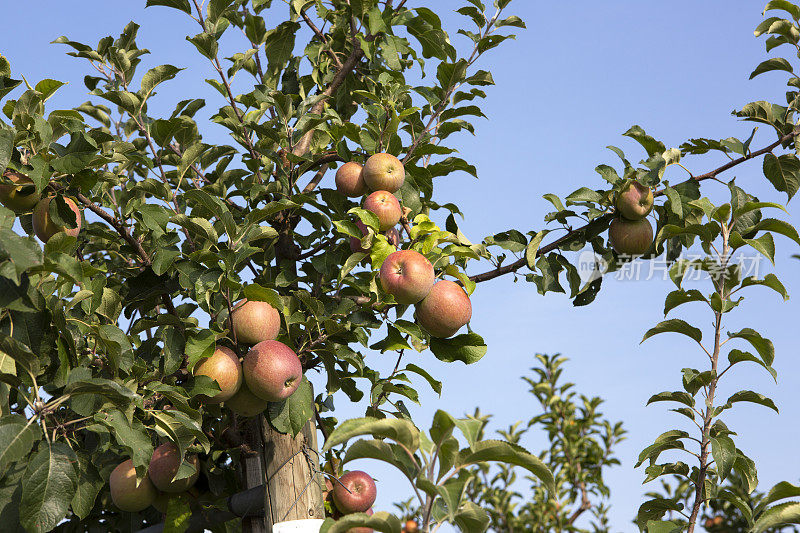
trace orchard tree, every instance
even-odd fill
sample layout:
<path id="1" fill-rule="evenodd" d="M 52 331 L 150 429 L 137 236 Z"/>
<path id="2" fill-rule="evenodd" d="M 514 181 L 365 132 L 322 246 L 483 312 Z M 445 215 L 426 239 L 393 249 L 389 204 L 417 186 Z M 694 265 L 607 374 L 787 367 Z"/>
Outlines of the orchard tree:
<path id="1" fill-rule="evenodd" d="M 13 78 L 9 61 L 0 58 L 0 167 L 4 176 L 0 191 L 0 351 L 0 523 L 28 531 L 136 530 L 164 520 L 166 530 L 214 528 L 252 532 L 299 520 L 308 531 L 402 531 L 400 518 L 370 509 L 380 488 L 365 472 L 347 471 L 349 461 L 368 457 L 393 464 L 407 477 L 419 506 L 419 528 L 427 533 L 448 522 L 467 532 L 487 530 L 491 516 L 468 497 L 467 487 L 488 461 L 525 468 L 553 500 L 565 497 L 545 462 L 512 441 L 482 439 L 483 420 L 437 412 L 428 431 L 418 429 L 403 401 L 418 401 L 418 385 L 440 390 L 443 384 L 421 366 L 403 361 L 407 351 L 428 351 L 445 363 L 473 363 L 487 353 L 484 341 L 467 326 L 472 312 L 469 297 L 480 283 L 508 274 L 535 283 L 540 293 L 568 291 L 576 306 L 590 304 L 602 286 L 602 275 L 582 285 L 574 253 L 589 247 L 614 272 L 635 256 L 670 260 L 677 290 L 668 297 L 667 311 L 693 300 L 707 304 L 716 319 L 711 344 L 703 344 L 700 329 L 674 318 L 647 333 L 681 332 L 700 344 L 709 361 L 708 369 L 683 369 L 683 391 L 656 394 L 654 400 L 675 401 L 697 427 L 696 437 L 683 430 L 668 431 L 640 456 L 650 478 L 681 474 L 697 489 L 684 524 L 661 519 L 673 507 L 656 498 L 644 504 L 637 522 L 650 532 L 694 530 L 701 508 L 716 499 L 744 505 L 717 486 L 735 470 L 750 493 L 755 487 L 755 468 L 717 416 L 738 401 L 772 402 L 750 390 L 715 404 L 716 386 L 730 365 L 753 361 L 772 373 L 773 349 L 767 339 L 749 328 L 730 335 L 754 348 L 722 354 L 722 320 L 739 305 L 738 290 L 761 285 L 786 294 L 776 276 L 742 278 L 730 252 L 747 246 L 773 259 L 776 233 L 800 242 L 794 227 L 761 211 L 782 205 L 761 202 L 730 180 L 731 202 L 716 206 L 699 191 L 741 163 L 762 157 L 765 177 L 790 199 L 798 189 L 795 119 L 799 82 L 788 59 L 776 58 L 761 64 L 753 75 L 776 70 L 790 73 L 787 106 L 758 101 L 744 106 L 737 116 L 766 125 L 777 138 L 761 148 L 751 147 L 755 139 L 694 139 L 670 149 L 635 125 L 625 135 L 640 143 L 647 157 L 636 166 L 617 148 L 623 170 L 600 165 L 601 187 L 583 187 L 561 200 L 551 193 L 550 229 L 506 232 L 472 241 L 458 227 L 459 207 L 435 195 L 435 183 L 455 171 L 477 172 L 452 149 L 454 134 L 471 131 L 492 76 L 475 63 L 525 24 L 506 10 L 511 0 L 496 0 L 489 10 L 480 0 L 466 0 L 456 48 L 433 9 L 405 0 L 294 0 L 273 5 L 270 0 L 148 0 L 147 6 L 196 21 L 197 33 L 186 38 L 210 66 L 209 84 L 219 95 L 209 124 L 198 117 L 207 102 L 194 97 L 176 103 L 170 116 L 150 112 L 159 85 L 185 75 L 174 65 L 141 66 L 149 51 L 139 47 L 135 22 L 92 46 L 60 37 L 70 54 L 87 62 L 89 101 L 70 109 L 50 110 L 45 103 L 63 83 L 48 78 L 32 85 Z M 742 512 L 758 531 L 798 517 L 798 504 L 767 505 L 800 492 L 800 488 L 783 483 L 768 493 L 763 506 Z M 769 17 L 756 32 L 768 35 L 767 48 L 798 44 L 800 8 L 784 0 L 767 5 L 789 18 Z M 336 392 L 369 404 L 363 419 L 337 421 L 331 395 Z M 708 151 L 723 152 L 731 161 L 718 168 L 671 179 Z M 710 272 L 712 293 L 683 288 L 683 275 L 692 268 Z M 662 451 L 685 450 L 697 459 L 696 464 L 656 463 Z M 396 353 L 396 367 L 386 375 L 374 368 L 377 353 Z M 230 144 L 210 144 L 203 132 L 228 131 Z M 690 262 L 680 254 L 698 243 L 708 257 Z M 313 391 L 308 373 L 320 373 L 325 391 Z"/>

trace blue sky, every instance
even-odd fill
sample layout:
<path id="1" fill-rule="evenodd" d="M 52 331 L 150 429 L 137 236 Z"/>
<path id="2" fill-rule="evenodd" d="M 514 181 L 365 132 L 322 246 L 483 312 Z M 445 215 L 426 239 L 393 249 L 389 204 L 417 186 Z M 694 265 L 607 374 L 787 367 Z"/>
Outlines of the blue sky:
<path id="1" fill-rule="evenodd" d="M 621 1 L 532 2 L 516 0 L 508 9 L 525 20 L 529 29 L 483 58 L 479 67 L 491 70 L 497 83 L 482 107 L 489 120 L 477 121 L 477 136 L 460 136 L 454 143 L 478 170 L 480 180 L 461 173 L 437 182 L 440 197 L 458 204 L 466 216 L 461 228 L 473 240 L 512 228 L 524 231 L 544 228 L 543 217 L 551 208 L 541 195 L 553 192 L 563 197 L 581 186 L 602 188 L 605 184 L 593 170 L 600 163 L 616 165 L 616 157 L 604 147 L 612 143 L 623 148 L 633 161 L 644 156 L 638 145 L 619 135 L 636 123 L 671 147 L 693 137 L 747 137 L 753 127 L 730 116 L 730 112 L 755 99 L 784 103 L 785 76 L 772 72 L 748 82 L 750 71 L 768 55 L 751 31 L 761 19 L 762 3 L 739 0 L 675 1 L 668 3 Z M 480 284 L 473 297 L 473 329 L 484 337 L 490 349 L 482 361 L 471 366 L 441 364 L 428 352 L 411 357 L 445 382 L 441 399 L 419 382 L 423 407 L 411 407 L 421 427 L 427 427 L 436 408 L 458 415 L 479 408 L 494 415 L 493 428 L 501 428 L 539 412 L 520 377 L 533 365 L 533 353 L 562 353 L 570 358 L 565 375 L 584 394 L 603 396 L 607 418 L 624 421 L 629 437 L 617 450 L 623 464 L 606 474 L 612 490 L 612 523 L 616 531 L 633 531 L 630 521 L 642 500 L 644 472 L 632 468 L 639 451 L 665 430 L 681 426 L 682 421 L 663 407 L 643 405 L 652 393 L 680 388 L 680 368 L 704 365 L 702 354 L 680 336 L 663 335 L 638 345 L 645 331 L 662 319 L 663 299 L 673 286 L 664 281 L 606 281 L 598 299 L 588 307 L 574 308 L 564 295 L 540 296 L 533 285 L 507 277 Z M 24 74 L 31 83 L 48 77 L 71 82 L 54 97 L 51 108 L 75 106 L 88 99 L 81 78 L 90 72 L 83 63 L 66 56 L 67 47 L 47 44 L 63 33 L 74 40 L 95 44 L 101 36 L 117 34 L 130 19 L 142 25 L 137 43 L 151 50 L 145 66 L 167 63 L 191 68 L 159 92 L 164 110 L 171 110 L 174 102 L 203 92 L 211 107 L 221 104 L 202 80 L 212 74 L 183 36 L 197 32 L 192 22 L 175 11 L 159 8 L 143 9 L 144 2 L 87 0 L 80 2 L 46 2 L 36 8 L 16 2 L 4 6 L 6 27 L 0 37 L 0 52 L 11 60 L 14 75 Z M 735 443 L 757 461 L 762 490 L 783 479 L 796 481 L 800 475 L 796 444 L 800 435 L 800 406 L 791 393 L 800 389 L 800 361 L 797 357 L 797 297 L 784 304 L 772 291 L 754 288 L 725 324 L 727 332 L 753 326 L 775 342 L 778 386 L 766 374 L 744 366 L 722 385 L 722 394 L 746 388 L 770 395 L 781 410 L 780 416 L 762 407 L 742 404 L 722 418 L 738 435 Z M 765 200 L 786 200 L 768 185 L 758 163 L 743 165 L 724 175 Z M 378 509 L 390 510 L 391 503 L 412 493 L 397 473 L 374 465 L 361 464 L 380 479 Z M 777 237 L 776 265 L 791 295 L 800 288 L 796 245 Z M 454 41 L 462 18 L 452 13 L 461 3 L 444 0 L 435 3 Z M 695 306 L 674 315 L 709 329 L 712 317 Z M 683 161 L 696 174 L 712 169 L 722 161 L 712 155 Z M 344 397 L 337 397 L 339 419 L 363 414 L 363 406 L 348 406 Z M 706 181 L 702 194 L 725 202 L 724 186 Z M 534 451 L 546 446 L 545 436 L 532 433 L 524 444 Z M 762 128 L 752 146 L 759 148 L 773 141 L 773 135 Z M 395 358 L 373 354 L 376 366 L 391 369 Z M 677 181 L 686 175 L 671 169 L 666 178 Z M 797 226 L 800 220 L 794 213 L 788 219 Z"/>

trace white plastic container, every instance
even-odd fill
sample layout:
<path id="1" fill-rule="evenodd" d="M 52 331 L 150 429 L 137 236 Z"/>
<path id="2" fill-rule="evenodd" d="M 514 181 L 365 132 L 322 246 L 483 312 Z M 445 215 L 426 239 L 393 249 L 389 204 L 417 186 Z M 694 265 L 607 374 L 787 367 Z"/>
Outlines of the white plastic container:
<path id="1" fill-rule="evenodd" d="M 319 533 L 322 524 L 325 521 L 321 519 L 306 519 L 304 520 L 296 520 L 277 523 L 273 525 L 273 533 Z"/>

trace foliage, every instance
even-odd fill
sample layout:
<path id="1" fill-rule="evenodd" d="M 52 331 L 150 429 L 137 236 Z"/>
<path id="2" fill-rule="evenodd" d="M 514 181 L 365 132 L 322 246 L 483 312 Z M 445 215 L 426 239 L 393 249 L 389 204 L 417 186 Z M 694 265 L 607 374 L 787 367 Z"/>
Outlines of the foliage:
<path id="1" fill-rule="evenodd" d="M 741 475 L 747 493 L 755 489 L 755 468 L 717 416 L 741 400 L 774 407 L 768 398 L 746 390 L 715 404 L 716 385 L 730 367 L 752 361 L 774 375 L 772 344 L 747 327 L 729 337 L 752 347 L 728 352 L 729 367 L 719 368 L 722 319 L 740 304 L 734 293 L 757 284 L 787 295 L 777 276 L 741 279 L 728 252 L 748 246 L 773 260 L 776 233 L 800 242 L 794 227 L 761 211 L 781 205 L 760 202 L 730 180 L 731 202 L 716 207 L 700 195 L 701 184 L 742 163 L 763 156 L 763 176 L 790 200 L 800 185 L 800 166 L 795 143 L 799 80 L 787 58 L 769 59 L 752 72 L 786 71 L 790 75 L 786 106 L 760 101 L 745 105 L 736 116 L 766 126 L 777 139 L 763 148 L 751 150 L 753 139 L 693 139 L 670 149 L 636 125 L 624 134 L 642 146 L 647 157 L 636 166 L 615 146 L 623 170 L 600 164 L 601 187 L 582 187 L 563 199 L 546 194 L 555 209 L 545 217 L 550 229 L 501 232 L 474 243 L 458 228 L 459 207 L 435 195 L 435 182 L 455 172 L 477 173 L 453 148 L 454 133 L 471 132 L 492 73 L 476 68 L 476 61 L 526 24 L 505 12 L 510 0 L 495 0 L 492 12 L 480 0 L 469 0 L 458 10 L 468 29 L 457 30 L 467 49 L 453 44 L 433 9 L 373 0 L 292 1 L 250 0 L 147 0 L 166 17 L 192 17 L 199 31 L 186 39 L 208 63 L 221 106 L 204 120 L 206 101 L 191 97 L 175 104 L 171 115 L 152 111 L 160 84 L 186 80 L 181 67 L 155 64 L 142 73 L 147 50 L 139 47 L 135 22 L 92 46 L 61 37 L 55 40 L 92 68 L 83 80 L 93 99 L 70 109 L 50 110 L 46 102 L 63 83 L 46 78 L 32 86 L 12 77 L 9 61 L 0 57 L 0 171 L 19 172 L 32 181 L 24 190 L 52 198 L 46 213 L 58 227 L 81 230 L 77 238 L 60 231 L 42 247 L 33 238 L 34 216 L 0 207 L 0 521 L 32 531 L 97 529 L 130 531 L 161 519 L 152 508 L 135 515 L 114 510 L 106 484 L 111 468 L 129 456 L 141 477 L 157 442 L 173 441 L 181 453 L 200 453 L 202 472 L 195 497 L 170 500 L 165 520 L 177 529 L 193 510 L 224 508 L 226 497 L 242 488 L 242 458 L 249 452 L 240 432 L 248 426 L 225 407 L 202 402 L 219 389 L 211 379 L 191 375 L 196 364 L 223 345 L 245 354 L 230 326 L 232 306 L 242 298 L 270 302 L 283 317 L 279 339 L 298 353 L 305 371 L 324 375 L 324 392 L 307 390 L 265 410 L 265 422 L 285 433 L 295 433 L 316 414 L 329 462 L 363 453 L 399 466 L 417 490 L 425 532 L 448 520 L 467 532 L 486 529 L 490 518 L 464 495 L 472 467 L 490 461 L 526 467 L 537 480 L 535 490 L 574 502 L 582 483 L 603 495 L 605 488 L 596 472 L 557 459 L 554 471 L 512 442 L 477 439 L 483 422 L 437 413 L 428 436 L 418 431 L 404 402 L 419 402 L 419 383 L 440 393 L 443 383 L 421 366 L 402 363 L 406 351 L 428 351 L 444 362 L 474 363 L 487 352 L 482 337 L 470 330 L 450 339 L 433 339 L 413 321 L 412 312 L 379 288 L 376 273 L 392 248 L 370 212 L 322 183 L 332 165 L 384 151 L 402 157 L 407 179 L 397 194 L 405 209 L 401 248 L 419 251 L 434 265 L 437 277 L 456 278 L 470 295 L 479 283 L 507 274 L 521 275 L 541 292 L 567 292 L 577 306 L 591 303 L 602 286 L 602 275 L 582 284 L 574 259 L 587 246 L 614 271 L 630 259 L 616 255 L 603 234 L 614 217 L 614 196 L 632 178 L 655 190 L 656 240 L 644 259 L 664 255 L 671 263 L 677 290 L 667 298 L 667 311 L 690 300 L 704 302 L 715 315 L 714 346 L 704 347 L 710 368 L 683 370 L 684 391 L 659 394 L 653 400 L 681 402 L 677 412 L 700 424 L 698 464 L 655 463 L 663 451 L 684 451 L 694 437 L 680 429 L 667 432 L 639 457 L 650 479 L 679 473 L 697 486 L 689 532 L 703 504 L 720 498 L 736 505 L 757 530 L 798 519 L 797 503 L 745 509 L 734 493 L 718 489 L 732 471 Z M 540 420 L 561 444 L 545 454 L 552 462 L 577 446 L 591 458 L 610 447 L 584 442 L 599 422 L 591 404 L 572 435 L 554 419 Z M 766 9 L 787 11 L 792 19 L 770 17 L 757 27 L 771 50 L 800 40 L 797 5 L 773 0 Z M 670 183 L 665 174 L 710 151 L 723 153 L 732 160 L 720 168 Z M 365 418 L 338 423 L 330 396 L 339 391 L 353 401 L 370 399 Z M 399 532 L 400 521 L 385 512 L 369 519 L 354 515 L 324 527 L 335 532 L 365 521 L 377 530 Z M 660 519 L 670 507 L 652 499 L 641 511 L 637 523 L 655 533 L 673 527 Z M 682 286 L 683 274 L 692 267 L 710 273 L 714 288 L 709 295 Z M 701 343 L 703 331 L 679 319 L 669 319 L 647 333 L 677 332 Z M 384 375 L 372 366 L 375 351 L 397 353 L 395 370 Z M 796 495 L 795 488 L 780 484 L 765 498 L 765 506 Z M 699 243 L 706 259 L 686 262 L 680 252 Z M 230 144 L 208 143 L 212 131 L 226 131 Z M 349 238 L 358 238 L 370 253 L 351 252 Z M 176 477 L 191 477 L 195 468 L 185 460 Z M 489 271 L 467 274 L 480 261 L 492 264 Z M 69 207 L 68 197 L 84 209 L 79 221 Z M 373 436 L 340 449 L 349 439 Z M 466 445 L 452 435 L 458 427 Z"/>

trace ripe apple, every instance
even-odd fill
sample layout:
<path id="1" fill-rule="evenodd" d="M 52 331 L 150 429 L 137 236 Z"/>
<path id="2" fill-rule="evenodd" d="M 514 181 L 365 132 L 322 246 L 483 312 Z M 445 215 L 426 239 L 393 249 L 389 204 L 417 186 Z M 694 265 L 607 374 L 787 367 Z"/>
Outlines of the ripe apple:
<path id="1" fill-rule="evenodd" d="M 350 471 L 339 478 L 340 483 L 334 484 L 333 495 L 333 499 L 336 506 L 343 514 L 347 514 L 361 512 L 366 512 L 374 504 L 377 494 L 377 489 L 374 480 L 366 473 L 362 471 Z"/>
<path id="2" fill-rule="evenodd" d="M 453 281 L 442 280 L 434 284 L 427 296 L 417 304 L 416 311 L 417 322 L 434 337 L 447 338 L 452 336 L 471 319 L 472 311 L 471 301 L 462 287 Z"/>
<path id="3" fill-rule="evenodd" d="M 390 154 L 384 153 L 377 153 L 368 158 L 362 170 L 362 174 L 363 180 L 368 188 L 373 191 L 385 190 L 394 193 L 402 187 L 405 177 L 405 171 L 402 162 L 396 157 Z"/>
<path id="4" fill-rule="evenodd" d="M 396 225 L 399 221 L 402 215 L 402 209 L 398 200 L 392 193 L 384 190 L 379 190 L 369 195 L 364 202 L 363 207 L 377 216 L 379 220 L 380 231 L 383 232 L 387 231 Z"/>
<path id="5" fill-rule="evenodd" d="M 399 304 L 415 304 L 427 296 L 433 286 L 435 276 L 433 266 L 421 253 L 411 250 L 401 250 L 392 253 L 384 260 L 380 270 L 380 279 L 383 290 L 392 295 Z"/>
<path id="6" fill-rule="evenodd" d="M 130 512 L 139 512 L 152 505 L 158 494 L 157 490 L 147 475 L 137 483 L 137 474 L 132 462 L 129 458 L 117 466 L 112 472 L 109 479 L 110 490 L 112 501 L 120 510 Z"/>
<path id="7" fill-rule="evenodd" d="M 357 197 L 365 195 L 369 191 L 362 175 L 362 167 L 359 163 L 353 162 L 347 162 L 338 169 L 335 176 L 335 182 L 337 190 L 344 195 L 350 197 Z"/>
<path id="8" fill-rule="evenodd" d="M 233 411 L 241 416 L 248 417 L 256 416 L 266 410 L 269 402 L 259 397 L 252 393 L 244 382 L 243 382 L 239 390 L 229 399 L 224 404 Z"/>
<path id="9" fill-rule="evenodd" d="M 214 397 L 202 397 L 203 402 L 209 404 L 217 404 L 227 400 L 234 396 L 241 386 L 243 379 L 241 365 L 237 355 L 230 349 L 226 347 L 218 347 L 213 354 L 209 358 L 199 361 L 195 367 L 193 373 L 194 376 L 204 375 L 210 377 L 216 381 L 221 390 Z"/>
<path id="10" fill-rule="evenodd" d="M 622 217 L 617 217 L 611 222 L 609 231 L 610 241 L 613 248 L 618 254 L 633 255 L 641 255 L 648 251 L 653 241 L 653 231 L 649 221 L 645 218 L 633 221 L 628 220 Z"/>
<path id="11" fill-rule="evenodd" d="M 3 176 L 13 183 L 0 185 L 0 203 L 16 213 L 25 213 L 31 211 L 39 200 L 39 195 L 36 191 L 32 180 L 28 177 L 18 172 L 7 169 Z"/>
<path id="12" fill-rule="evenodd" d="M 246 354 L 243 365 L 245 382 L 252 393 L 265 400 L 276 402 L 284 400 L 293 394 L 301 382 L 303 374 L 302 365 L 296 353 L 283 343 L 271 340 L 258 343 Z"/>
<path id="13" fill-rule="evenodd" d="M 233 326 L 237 342 L 244 344 L 255 344 L 267 340 L 274 340 L 278 335 L 281 325 L 280 312 L 267 302 L 242 300 L 233 309 L 232 316 Z"/>
<path id="14" fill-rule="evenodd" d="M 168 442 L 157 447 L 152 454 L 148 470 L 148 474 L 153 484 L 158 489 L 163 492 L 174 493 L 179 493 L 187 490 L 195 483 L 199 476 L 199 460 L 196 455 L 189 455 L 186 459 L 195 469 L 195 473 L 189 477 L 176 480 L 173 479 L 177 473 L 183 459 L 179 454 L 177 446 L 173 442 Z"/>
<path id="15" fill-rule="evenodd" d="M 644 218 L 652 210 L 654 202 L 653 192 L 650 188 L 645 186 L 634 180 L 631 180 L 618 192 L 615 203 L 616 208 L 620 215 L 629 220 L 638 220 Z"/>
<path id="16" fill-rule="evenodd" d="M 405 524 L 404 529 L 406 533 L 418 533 L 419 531 L 418 523 L 414 520 L 408 520 Z"/>
<path id="17" fill-rule="evenodd" d="M 62 231 L 71 236 L 75 237 L 79 234 L 81 227 L 81 212 L 75 203 L 70 198 L 64 197 L 65 201 L 69 207 L 75 214 L 77 218 L 77 226 L 74 228 L 65 228 L 54 223 L 50 217 L 49 212 L 49 208 L 52 197 L 48 197 L 39 201 L 34 209 L 32 223 L 34 232 L 39 239 L 45 243 L 53 236 L 57 233 Z"/>

